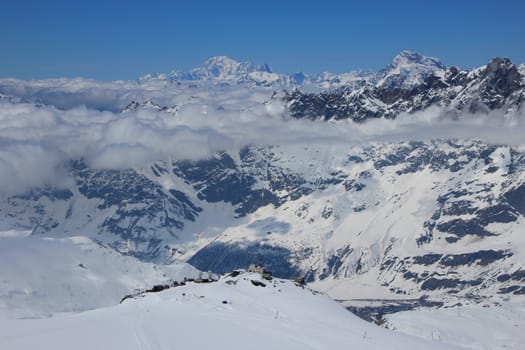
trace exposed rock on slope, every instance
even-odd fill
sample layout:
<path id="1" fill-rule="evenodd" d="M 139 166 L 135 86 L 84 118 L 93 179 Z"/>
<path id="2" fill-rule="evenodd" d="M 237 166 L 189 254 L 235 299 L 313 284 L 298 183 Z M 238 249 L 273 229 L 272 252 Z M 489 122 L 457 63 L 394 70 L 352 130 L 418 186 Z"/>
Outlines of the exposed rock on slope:
<path id="1" fill-rule="evenodd" d="M 331 91 L 316 93 L 304 93 L 297 89 L 283 97 L 293 117 L 299 118 L 320 119 L 326 120 L 349 119 L 359 122 L 372 118 L 383 118 L 392 119 L 401 113 L 413 113 L 433 106 L 442 108 L 445 115 L 457 116 L 461 113 L 486 113 L 492 110 L 500 109 L 504 113 L 517 111 L 525 100 L 524 79 L 514 64 L 506 58 L 495 58 L 487 66 L 470 71 L 460 70 L 454 67 L 443 70 L 425 71 L 431 75 L 419 75 L 414 84 L 406 84 L 403 75 L 396 75 L 390 80 L 381 80 L 376 84 L 368 83 L 361 87 L 347 86 Z"/>

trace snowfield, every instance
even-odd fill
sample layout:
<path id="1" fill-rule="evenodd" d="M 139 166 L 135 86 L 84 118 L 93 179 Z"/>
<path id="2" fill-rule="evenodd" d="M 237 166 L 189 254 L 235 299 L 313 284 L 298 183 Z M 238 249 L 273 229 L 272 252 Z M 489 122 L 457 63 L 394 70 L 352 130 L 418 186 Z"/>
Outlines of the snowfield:
<path id="1" fill-rule="evenodd" d="M 13 350 L 26 349 L 129 349 L 207 349 L 211 348 L 226 349 L 338 349 L 351 347 L 357 349 L 397 349 L 401 350 L 422 349 L 456 349 L 437 342 L 427 341 L 396 333 L 362 321 L 326 296 L 296 285 L 292 282 L 278 279 L 264 280 L 257 274 L 243 273 L 235 277 L 222 277 L 219 282 L 207 283 L 192 283 L 128 300 L 119 305 L 82 313 L 59 316 L 47 319 L 0 320 L 0 348 Z"/>
<path id="2" fill-rule="evenodd" d="M 424 309 L 397 313 L 387 316 L 389 328 L 398 331 L 431 340 L 436 340 L 449 344 L 459 345 L 469 349 L 484 350 L 523 349 L 525 345 L 525 301 L 519 300 L 508 301 L 496 306 L 489 303 L 473 304 L 454 308 L 432 309 Z"/>
<path id="3" fill-rule="evenodd" d="M 5 231 L 0 236 L 0 319 L 29 318 L 48 317 L 58 313 L 82 311 L 117 304 L 125 294 L 174 279 L 198 276 L 198 271 L 188 264 L 158 265 L 142 262 L 135 258 L 122 255 L 114 250 L 85 237 L 74 237 L 59 239 L 34 236 L 25 236 L 25 232 Z"/>

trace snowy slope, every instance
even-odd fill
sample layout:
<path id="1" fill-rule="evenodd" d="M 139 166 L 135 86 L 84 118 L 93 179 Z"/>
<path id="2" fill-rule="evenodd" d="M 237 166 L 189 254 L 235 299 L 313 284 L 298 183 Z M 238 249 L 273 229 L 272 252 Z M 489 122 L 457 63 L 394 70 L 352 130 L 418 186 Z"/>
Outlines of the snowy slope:
<path id="1" fill-rule="evenodd" d="M 273 148 L 271 158 L 263 158 L 265 163 L 244 164 L 242 171 L 246 178 L 255 177 L 262 188 L 270 188 L 272 192 L 240 192 L 272 205 L 262 206 L 225 228 L 222 235 L 208 239 L 208 243 L 195 254 L 188 252 L 189 262 L 202 269 L 220 272 L 259 261 L 282 276 L 304 275 L 311 282 L 337 299 L 382 298 L 419 298 L 425 295 L 454 303 L 459 299 L 490 297 L 499 293 L 521 294 L 524 248 L 522 216 L 509 206 L 516 190 L 523 183 L 521 155 L 510 148 L 487 145 L 474 141 L 457 143 L 437 141 L 429 143 L 377 144 L 369 148 L 324 147 L 317 145 Z M 292 174 L 302 174 L 288 188 L 276 179 L 282 179 L 281 168 Z M 252 155 L 256 160 L 261 155 L 255 147 Z M 211 190 L 212 183 L 208 182 L 207 191 Z"/>
<path id="2" fill-rule="evenodd" d="M 520 199 L 524 190 L 524 153 L 518 148 L 486 144 L 478 141 L 433 141 L 426 142 L 374 143 L 366 147 L 337 144 L 284 145 L 271 147 L 251 146 L 236 152 L 220 152 L 213 158 L 196 161 L 160 161 L 149 167 L 116 171 L 93 170 L 83 166 L 73 168 L 74 185 L 64 189 L 49 189 L 5 198 L 1 201 L 4 223 L 54 237 L 64 237 L 76 232 L 98 240 L 118 251 L 147 261 L 162 262 L 185 259 L 201 270 L 221 273 L 253 263 L 264 263 L 278 276 L 290 278 L 300 274 L 335 298 L 343 300 L 363 298 L 419 298 L 425 295 L 451 303 L 465 299 L 489 298 L 497 294 L 522 295 L 525 246 L 522 221 L 525 210 Z M 370 287 L 355 289 L 354 285 Z"/>
<path id="3" fill-rule="evenodd" d="M 133 257 L 120 255 L 115 250 L 84 237 L 73 237 L 60 239 L 26 236 L 24 232 L 4 231 L 0 236 L 0 319 L 47 317 L 62 312 L 76 312 L 117 304 L 123 296 L 131 292 L 175 279 L 197 276 L 198 272 L 190 266 L 182 263 L 174 265 L 157 265 L 142 262 Z"/>
<path id="4" fill-rule="evenodd" d="M 487 303 L 443 309 L 427 309 L 405 312 L 401 312 L 387 316 L 387 327 L 394 330 L 431 340 L 438 340 L 444 343 L 451 344 L 471 349 L 484 350 L 523 349 L 525 342 L 525 336 L 523 332 L 525 328 L 525 303 L 506 300 L 496 305 Z"/>
<path id="5" fill-rule="evenodd" d="M 176 347 L 186 349 L 207 349 L 211 347 L 222 349 L 335 349 L 350 346 L 365 350 L 389 348 L 401 350 L 422 349 L 453 349 L 453 347 L 435 342 L 428 342 L 382 329 L 359 319 L 325 296 L 297 286 L 289 281 L 278 280 L 268 281 L 255 274 L 242 274 L 236 277 L 224 277 L 218 283 L 196 284 L 192 283 L 135 299 L 126 300 L 121 305 L 93 311 L 41 320 L 0 320 L 0 348 L 13 350 L 30 349 L 82 349 L 105 348 L 134 349 L 164 349 Z"/>

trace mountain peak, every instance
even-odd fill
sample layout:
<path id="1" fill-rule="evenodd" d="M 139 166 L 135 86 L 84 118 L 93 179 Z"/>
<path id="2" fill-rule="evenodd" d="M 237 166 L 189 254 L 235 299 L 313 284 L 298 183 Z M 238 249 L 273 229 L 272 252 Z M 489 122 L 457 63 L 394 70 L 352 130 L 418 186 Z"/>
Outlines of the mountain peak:
<path id="1" fill-rule="evenodd" d="M 404 50 L 399 53 L 396 56 L 394 60 L 400 58 L 404 58 L 414 60 L 418 60 L 426 56 L 424 56 L 414 51 L 408 50 Z"/>
<path id="2" fill-rule="evenodd" d="M 256 65 L 250 62 L 240 62 L 225 56 L 214 56 L 207 59 L 202 66 L 201 66 L 194 69 L 189 73 L 196 78 L 230 80 L 235 79 L 254 72 L 259 72 L 272 73 L 271 68 L 266 64 L 260 65 Z"/>
<path id="3" fill-rule="evenodd" d="M 487 70 L 491 71 L 504 70 L 515 70 L 517 69 L 515 65 L 511 62 L 509 58 L 505 57 L 496 57 L 491 60 L 487 66 Z"/>
<path id="4" fill-rule="evenodd" d="M 484 84 L 493 92 L 502 96 L 508 97 L 515 92 L 519 91 L 522 87 L 521 81 L 522 77 L 518 69 L 508 58 L 497 57 L 492 59 L 482 71 L 482 76 L 484 80 Z"/>
<path id="5" fill-rule="evenodd" d="M 223 56 L 212 56 L 207 59 L 204 63 L 203 66 L 207 66 L 226 65 L 236 65 L 241 63 L 227 56 L 221 55 Z"/>
<path id="6" fill-rule="evenodd" d="M 446 68 L 439 59 L 433 57 L 425 56 L 419 53 L 407 50 L 405 50 L 396 55 L 389 67 L 397 67 L 410 68 L 414 66 L 425 66 L 435 68 L 442 70 Z"/>
<path id="7" fill-rule="evenodd" d="M 409 89 L 414 86 L 422 83 L 426 77 L 437 71 L 445 70 L 447 68 L 438 59 L 420 54 L 409 50 L 404 50 L 398 54 L 388 66 L 378 72 L 376 79 L 377 86 L 391 88 L 396 87 L 405 89 Z"/>

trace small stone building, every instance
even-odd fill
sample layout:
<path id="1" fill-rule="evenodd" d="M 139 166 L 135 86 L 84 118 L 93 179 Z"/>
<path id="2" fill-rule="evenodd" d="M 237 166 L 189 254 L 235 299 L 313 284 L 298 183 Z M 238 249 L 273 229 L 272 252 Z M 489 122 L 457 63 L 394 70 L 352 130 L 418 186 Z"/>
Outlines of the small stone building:
<path id="1" fill-rule="evenodd" d="M 272 277 L 272 273 L 264 268 L 262 265 L 256 264 L 250 264 L 247 271 L 251 273 L 259 273 L 263 278 L 267 279 L 271 279 Z"/>

